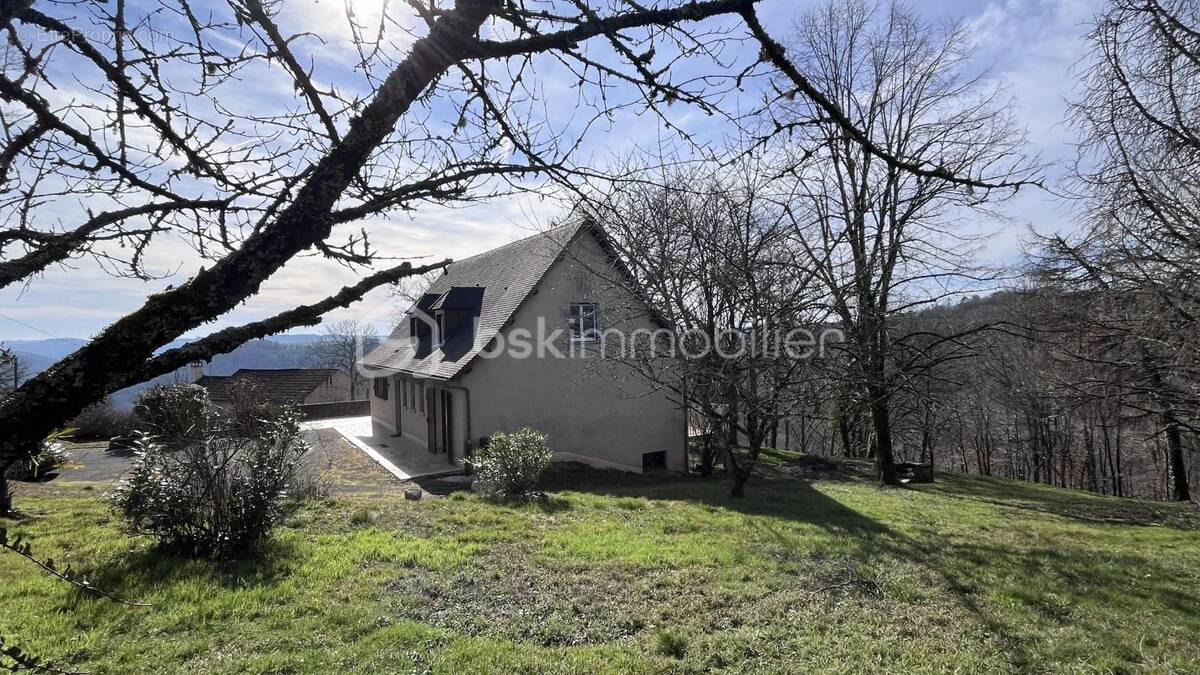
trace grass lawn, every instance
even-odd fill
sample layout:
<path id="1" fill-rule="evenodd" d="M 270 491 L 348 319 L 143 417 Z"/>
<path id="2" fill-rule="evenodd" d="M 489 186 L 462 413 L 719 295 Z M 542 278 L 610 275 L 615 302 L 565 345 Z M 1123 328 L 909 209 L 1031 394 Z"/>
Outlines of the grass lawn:
<path id="1" fill-rule="evenodd" d="M 785 474 L 786 459 L 750 485 L 745 500 L 730 500 L 724 481 L 555 473 L 546 503 L 517 507 L 492 506 L 465 492 L 407 503 L 392 489 L 335 492 L 335 498 L 307 506 L 290 518 L 263 560 L 227 566 L 157 555 L 147 539 L 122 534 L 94 484 L 64 481 L 24 490 L 17 501 L 30 517 L 1 523 L 31 539 L 37 552 L 87 573 L 99 586 L 155 606 L 138 609 L 83 595 L 11 554 L 0 553 L 0 635 L 66 668 L 94 672 L 563 672 L 1043 671 L 1050 672 L 1200 672 L 1200 519 L 1194 506 L 1124 501 L 1009 482 L 942 475 L 936 485 L 885 491 L 850 473 L 808 481 Z"/>

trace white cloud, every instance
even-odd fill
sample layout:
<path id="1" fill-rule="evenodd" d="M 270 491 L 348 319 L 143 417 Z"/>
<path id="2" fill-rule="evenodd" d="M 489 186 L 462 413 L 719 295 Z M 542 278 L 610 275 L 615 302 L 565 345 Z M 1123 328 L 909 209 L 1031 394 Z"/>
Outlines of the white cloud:
<path id="1" fill-rule="evenodd" d="M 1037 152 L 1048 165 L 1046 186 L 1056 188 L 1073 156 L 1073 133 L 1064 123 L 1068 100 L 1073 96 L 1074 69 L 1085 53 L 1084 36 L 1088 22 L 1101 5 L 1101 0 L 1000 0 L 987 3 L 966 19 L 974 39 L 978 57 L 1007 88 L 1016 101 L 1018 121 L 1027 129 L 1031 152 Z M 1072 228 L 1070 205 L 1057 196 L 1033 189 L 1024 191 L 1002 207 L 1012 223 L 994 234 L 985 255 L 993 261 L 1013 262 L 1020 256 L 1028 225 L 1041 233 Z"/>

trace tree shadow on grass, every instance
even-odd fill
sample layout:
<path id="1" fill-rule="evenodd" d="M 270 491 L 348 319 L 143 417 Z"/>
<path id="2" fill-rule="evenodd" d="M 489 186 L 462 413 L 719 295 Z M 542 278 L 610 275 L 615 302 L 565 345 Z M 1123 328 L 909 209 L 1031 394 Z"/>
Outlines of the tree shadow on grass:
<path id="1" fill-rule="evenodd" d="M 1005 540 L 989 540 L 985 534 L 927 532 L 911 536 L 892 531 L 888 537 L 875 540 L 881 554 L 909 564 L 924 572 L 936 587 L 940 587 L 983 628 L 1000 640 L 1010 664 L 1019 669 L 1043 667 L 1046 653 L 1035 653 L 1034 647 L 1050 633 L 1069 628 L 1077 642 L 1066 649 L 1092 650 L 1097 646 L 1135 661 L 1143 658 L 1140 632 L 1114 616 L 1141 615 L 1172 618 L 1163 620 L 1164 625 L 1189 626 L 1192 631 L 1200 631 L 1200 588 L 1193 587 L 1166 558 L 1147 555 L 1140 550 L 1124 551 L 1072 541 L 1056 546 L 1012 544 Z M 1000 498 L 985 498 L 985 502 L 998 507 L 1009 506 L 1096 522 L 1092 514 L 1061 513 L 1059 509 L 1023 506 Z M 974 497 L 954 495 L 953 488 L 940 494 L 965 499 Z M 1067 502 L 1050 499 L 1053 506 L 1065 509 Z M 1123 526 L 1144 524 L 1122 520 Z"/>
<path id="2" fill-rule="evenodd" d="M 183 554 L 163 546 L 153 546 L 121 553 L 106 564 L 99 565 L 93 572 L 86 575 L 92 584 L 125 600 L 138 601 L 157 590 L 178 584 L 208 586 L 231 590 L 275 586 L 293 573 L 297 559 L 297 551 L 294 543 L 271 537 L 255 554 L 235 560 L 215 560 Z M 73 602 L 94 599 L 107 603 L 106 599 L 79 590 L 73 598 Z"/>
<path id="3" fill-rule="evenodd" d="M 808 523 L 823 529 L 870 537 L 889 536 L 894 534 L 889 528 L 817 490 L 807 481 L 788 477 L 756 476 L 747 487 L 746 497 L 734 498 L 729 495 L 730 483 L 726 478 L 687 476 L 675 474 L 640 474 L 557 466 L 543 478 L 542 487 L 549 492 L 573 491 L 587 494 L 678 501 L 698 504 L 710 509 L 723 509 L 744 514 Z"/>
<path id="4" fill-rule="evenodd" d="M 951 498 L 964 499 L 1005 507 L 1033 511 L 1068 518 L 1087 523 L 1144 526 L 1167 526 L 1179 529 L 1195 531 L 1200 530 L 1200 508 L 1191 503 L 1156 502 L 1099 495 L 1082 491 L 1000 479 L 951 473 L 939 473 L 936 483 L 913 488 Z"/>
<path id="5" fill-rule="evenodd" d="M 1123 553 L 1073 542 L 1061 548 L 1013 546 L 979 537 L 933 531 L 901 532 L 860 512 L 804 480 L 786 477 L 755 477 L 741 500 L 728 497 L 729 481 L 683 476 L 634 475 L 592 471 L 556 471 L 547 477 L 546 488 L 615 496 L 684 501 L 758 517 L 746 522 L 771 551 L 799 551 L 783 564 L 806 565 L 801 539 L 807 536 L 787 526 L 787 521 L 805 523 L 839 536 L 833 543 L 848 562 L 884 566 L 907 565 L 931 586 L 930 591 L 963 609 L 970 620 L 999 641 L 1010 664 L 1018 668 L 1035 667 L 1044 655 L 1038 641 L 1057 627 L 1070 627 L 1082 644 L 1112 646 L 1112 653 L 1137 654 L 1139 633 L 1110 618 L 1114 613 L 1146 612 L 1173 615 L 1178 621 L 1200 629 L 1200 589 L 1190 588 L 1164 560 L 1135 551 Z M 1097 499 L 1071 491 L 1058 496 L 1047 490 L 1025 490 L 1002 481 L 984 481 L 952 476 L 938 484 L 918 489 L 957 499 L 977 500 L 999 508 L 1010 507 L 1063 516 L 1097 524 L 1147 525 L 1163 523 L 1163 514 L 1187 512 L 1186 507 Z"/>
<path id="6" fill-rule="evenodd" d="M 1000 638 L 1009 659 L 1019 669 L 1043 667 L 1046 654 L 1034 654 L 1030 648 L 1049 634 L 1059 634 L 1056 650 L 1080 652 L 1082 658 L 1098 658 L 1101 650 L 1125 660 L 1131 665 L 1159 658 L 1142 653 L 1159 638 L 1149 626 L 1131 625 L 1119 617 L 1155 617 L 1161 626 L 1172 626 L 1195 636 L 1200 629 L 1200 591 L 1176 576 L 1179 571 L 1145 555 L 1113 556 L 1105 552 L 1040 547 L 1016 551 L 1004 546 L 980 542 L 942 542 L 935 552 L 922 551 L 911 559 L 942 580 L 961 606 L 969 610 L 979 624 Z"/>

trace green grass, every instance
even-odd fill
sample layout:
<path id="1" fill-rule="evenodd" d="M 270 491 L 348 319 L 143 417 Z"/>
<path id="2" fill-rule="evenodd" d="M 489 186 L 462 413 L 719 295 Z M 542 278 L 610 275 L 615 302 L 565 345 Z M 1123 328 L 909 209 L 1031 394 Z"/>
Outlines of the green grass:
<path id="1" fill-rule="evenodd" d="M 1200 672 L 1200 520 L 1193 506 L 1125 501 L 1003 481 L 946 475 L 916 490 L 882 490 L 861 479 L 802 481 L 772 469 L 773 478 L 753 481 L 744 500 L 729 500 L 723 481 L 558 474 L 544 503 L 496 506 L 464 493 L 408 503 L 394 494 L 343 495 L 293 514 L 261 560 L 225 565 L 163 557 L 145 539 L 122 534 L 95 491 L 65 482 L 29 489 L 17 497 L 30 518 L 2 523 L 29 538 L 39 553 L 84 572 L 101 587 L 154 606 L 136 609 L 85 596 L 9 553 L 0 556 L 0 635 L 64 667 L 98 673 L 115 672 L 557 672 L 561 673 L 874 671 L 1047 672 Z"/>

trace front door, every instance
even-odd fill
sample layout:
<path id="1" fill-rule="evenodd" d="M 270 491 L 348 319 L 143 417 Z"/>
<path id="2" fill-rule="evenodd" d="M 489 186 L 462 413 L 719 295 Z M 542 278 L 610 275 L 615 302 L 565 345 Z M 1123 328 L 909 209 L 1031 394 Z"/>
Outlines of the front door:
<path id="1" fill-rule="evenodd" d="M 452 444 L 452 432 L 451 428 L 452 412 L 452 401 L 450 392 L 445 390 L 426 388 L 426 397 L 425 404 L 427 427 L 427 448 L 430 453 L 446 454 L 448 462 L 453 462 L 453 457 L 451 452 Z"/>
<path id="2" fill-rule="evenodd" d="M 427 429 L 427 448 L 430 453 L 435 453 L 439 452 L 438 443 L 439 434 L 438 433 L 440 418 L 438 407 L 436 404 L 438 391 L 431 387 L 426 387 L 425 392 L 425 405 Z"/>

